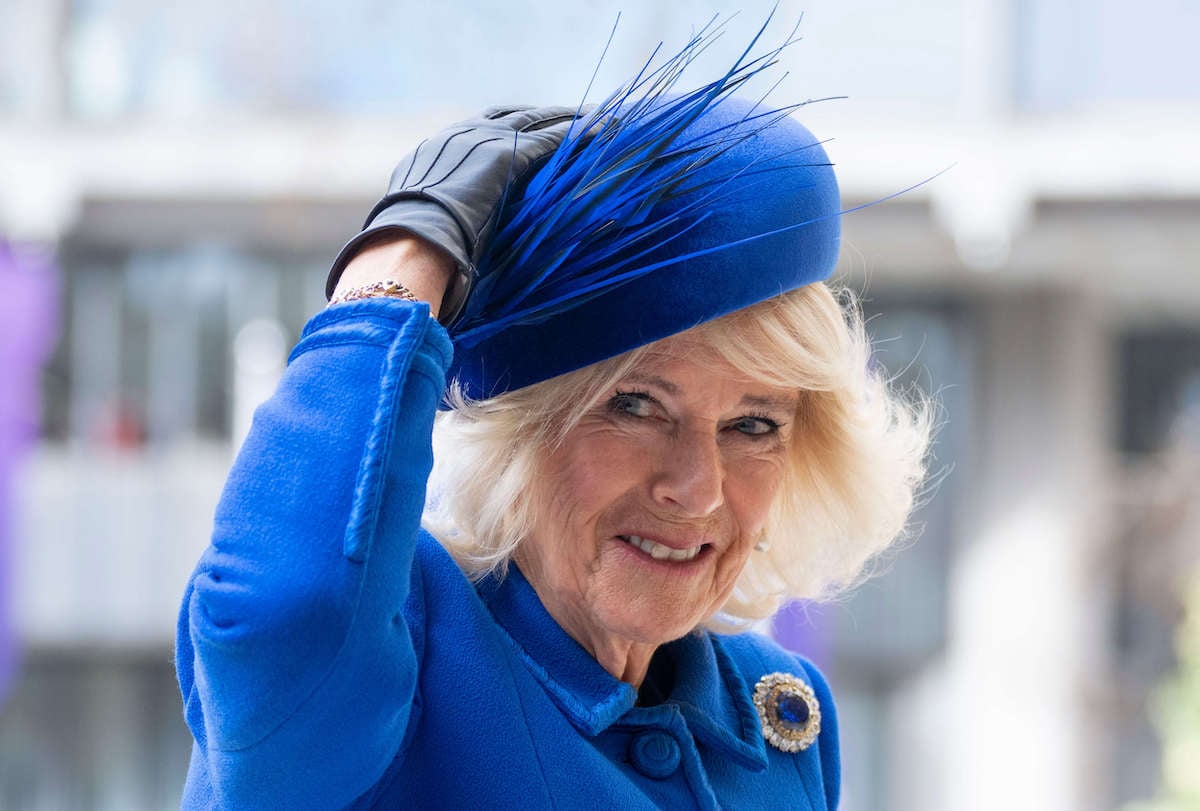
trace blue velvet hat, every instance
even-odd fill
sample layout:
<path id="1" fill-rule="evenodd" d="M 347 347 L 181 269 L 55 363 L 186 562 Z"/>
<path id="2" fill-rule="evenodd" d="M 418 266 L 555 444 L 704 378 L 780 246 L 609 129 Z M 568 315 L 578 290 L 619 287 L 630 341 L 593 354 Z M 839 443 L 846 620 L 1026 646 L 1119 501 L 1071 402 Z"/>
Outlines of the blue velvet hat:
<path id="1" fill-rule="evenodd" d="M 839 249 L 841 204 L 834 172 L 819 141 L 791 115 L 797 107 L 778 108 L 732 95 L 748 78 L 774 63 L 777 50 L 751 61 L 741 61 L 720 79 L 684 95 L 671 89 L 701 36 L 660 69 L 641 75 L 584 117 L 552 157 L 503 205 L 496 233 L 477 267 L 478 278 L 464 311 L 449 328 L 456 349 L 450 375 L 470 399 L 484 399 L 586 366 L 832 275 Z"/>

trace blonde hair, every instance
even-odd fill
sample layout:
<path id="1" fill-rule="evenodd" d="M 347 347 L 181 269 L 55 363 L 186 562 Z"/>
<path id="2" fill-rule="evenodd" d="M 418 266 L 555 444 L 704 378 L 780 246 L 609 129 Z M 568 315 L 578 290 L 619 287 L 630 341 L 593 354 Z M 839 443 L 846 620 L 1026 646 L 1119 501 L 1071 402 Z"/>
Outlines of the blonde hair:
<path id="1" fill-rule="evenodd" d="M 903 535 L 922 478 L 931 429 L 930 410 L 924 400 L 891 392 L 887 379 L 869 363 L 870 347 L 855 297 L 841 290 L 842 305 L 827 284 L 814 283 L 693 328 L 688 335 L 709 343 L 724 360 L 764 383 L 800 391 L 790 463 L 767 521 L 761 550 L 752 554 L 723 610 L 706 624 L 720 631 L 740 627 L 769 616 L 787 599 L 828 599 L 858 581 L 869 561 Z M 451 410 L 439 414 L 434 430 L 435 464 L 423 523 L 472 579 L 502 572 L 531 525 L 543 490 L 537 471 L 545 452 L 637 364 L 649 347 L 644 347 L 555 378 L 482 401 L 467 401 L 451 387 Z"/>

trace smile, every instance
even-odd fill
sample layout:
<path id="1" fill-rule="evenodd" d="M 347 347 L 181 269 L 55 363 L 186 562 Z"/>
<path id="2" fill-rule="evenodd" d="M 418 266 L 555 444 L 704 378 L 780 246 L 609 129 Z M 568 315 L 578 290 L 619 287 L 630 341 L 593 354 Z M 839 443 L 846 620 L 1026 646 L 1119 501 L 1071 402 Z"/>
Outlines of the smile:
<path id="1" fill-rule="evenodd" d="M 696 558 L 703 548 L 703 544 L 684 549 L 675 549 L 651 540 L 632 535 L 626 536 L 617 536 L 656 560 L 666 560 L 682 562 L 690 561 Z"/>

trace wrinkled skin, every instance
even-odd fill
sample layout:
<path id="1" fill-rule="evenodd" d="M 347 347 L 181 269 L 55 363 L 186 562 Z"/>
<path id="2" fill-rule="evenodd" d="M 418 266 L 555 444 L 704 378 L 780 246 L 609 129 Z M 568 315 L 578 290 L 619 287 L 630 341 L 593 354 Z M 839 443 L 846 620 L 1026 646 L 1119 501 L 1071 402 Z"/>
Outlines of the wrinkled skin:
<path id="1" fill-rule="evenodd" d="M 648 356 L 602 398 L 549 454 L 542 471 L 550 491 L 535 519 L 533 532 L 518 546 L 517 561 L 551 615 L 612 674 L 638 687 L 656 647 L 688 633 L 722 607 L 759 538 L 784 473 L 798 399 L 796 391 L 768 386 L 743 375 L 699 341 L 684 334 L 659 341 Z"/>

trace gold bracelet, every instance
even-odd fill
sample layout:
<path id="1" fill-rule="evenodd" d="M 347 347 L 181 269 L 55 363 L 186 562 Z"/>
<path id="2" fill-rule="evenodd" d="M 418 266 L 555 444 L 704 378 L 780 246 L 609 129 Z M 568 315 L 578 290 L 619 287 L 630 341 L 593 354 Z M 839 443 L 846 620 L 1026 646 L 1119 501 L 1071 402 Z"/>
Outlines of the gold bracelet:
<path id="1" fill-rule="evenodd" d="M 421 301 L 409 289 L 395 280 L 387 279 L 356 287 L 334 296 L 329 302 L 330 306 L 337 304 L 368 298 L 381 297 L 397 298 L 414 302 Z"/>

